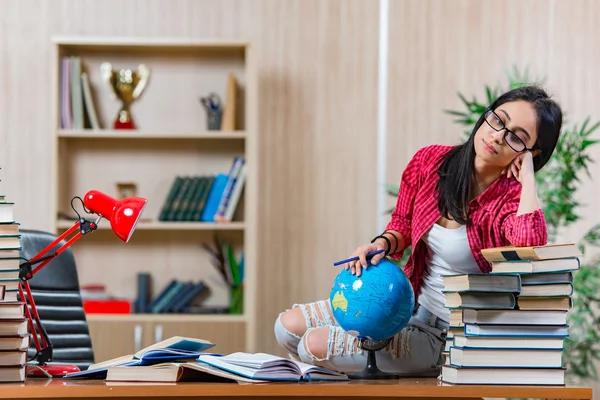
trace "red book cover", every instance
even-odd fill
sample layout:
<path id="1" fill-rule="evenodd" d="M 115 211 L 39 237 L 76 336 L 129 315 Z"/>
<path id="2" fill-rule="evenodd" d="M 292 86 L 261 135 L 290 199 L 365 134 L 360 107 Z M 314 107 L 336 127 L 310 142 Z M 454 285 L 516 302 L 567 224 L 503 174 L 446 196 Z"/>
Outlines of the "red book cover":
<path id="1" fill-rule="evenodd" d="M 83 307 L 86 314 L 131 314 L 131 302 L 127 300 L 83 300 Z"/>

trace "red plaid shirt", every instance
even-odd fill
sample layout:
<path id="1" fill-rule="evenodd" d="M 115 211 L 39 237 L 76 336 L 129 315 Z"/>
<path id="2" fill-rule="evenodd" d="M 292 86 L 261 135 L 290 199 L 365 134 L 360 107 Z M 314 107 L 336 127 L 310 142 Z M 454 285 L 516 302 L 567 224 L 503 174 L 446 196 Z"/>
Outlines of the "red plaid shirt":
<path id="1" fill-rule="evenodd" d="M 514 178 L 509 179 L 503 174 L 481 194 L 470 202 L 469 219 L 467 226 L 467 235 L 473 256 L 482 272 L 489 273 L 492 265 L 481 255 L 480 249 L 509 245 L 520 246 L 546 245 L 548 237 L 544 215 L 541 209 L 528 214 L 516 215 L 520 200 L 521 184 Z M 452 146 L 432 145 L 419 149 L 408 164 L 402 175 L 397 202 L 386 229 L 395 230 L 402 234 L 406 247 L 411 246 L 411 253 L 404 270 L 411 282 L 415 295 L 418 293 L 426 263 L 427 249 L 421 238 L 436 222 L 440 217 L 437 205 L 437 195 L 435 188 L 438 178 L 435 162 L 450 150 Z M 389 256 L 395 259 L 402 258 L 405 249 L 400 249 Z"/>

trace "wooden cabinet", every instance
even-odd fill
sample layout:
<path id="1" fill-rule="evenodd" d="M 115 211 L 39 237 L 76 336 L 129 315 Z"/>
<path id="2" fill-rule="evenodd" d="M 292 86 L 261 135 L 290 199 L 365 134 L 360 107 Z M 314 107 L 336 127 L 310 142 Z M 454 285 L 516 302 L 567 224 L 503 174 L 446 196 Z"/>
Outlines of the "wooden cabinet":
<path id="1" fill-rule="evenodd" d="M 88 322 L 94 355 L 95 363 L 100 362 L 125 355 L 132 354 L 151 342 L 152 323 L 141 321 L 125 321 L 121 318 L 88 318 Z"/>
<path id="2" fill-rule="evenodd" d="M 229 353 L 239 351 L 245 351 L 245 323 L 242 321 L 226 321 L 222 322 L 212 321 L 182 321 L 178 322 L 168 321 L 156 322 L 153 325 L 153 333 L 156 334 L 156 338 L 162 337 L 163 339 L 178 335 L 182 336 L 202 338 L 211 341 L 217 345 L 209 351 L 221 353 Z"/>

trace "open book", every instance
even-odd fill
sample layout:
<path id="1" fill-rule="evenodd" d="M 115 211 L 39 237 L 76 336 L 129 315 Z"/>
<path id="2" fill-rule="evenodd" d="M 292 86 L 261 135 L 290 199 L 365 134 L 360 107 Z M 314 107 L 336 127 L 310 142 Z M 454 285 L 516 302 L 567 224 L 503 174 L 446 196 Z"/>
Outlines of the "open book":
<path id="1" fill-rule="evenodd" d="M 266 380 L 250 379 L 212 366 L 208 364 L 191 360 L 187 362 L 174 362 L 157 364 L 149 366 L 113 366 L 109 367 L 105 377 L 107 382 L 123 381 L 146 382 L 214 382 L 263 383 L 267 382 Z"/>
<path id="2" fill-rule="evenodd" d="M 264 353 L 249 353 L 238 352 L 223 356 L 203 354 L 198 357 L 198 361 L 228 372 L 247 378 L 254 380 L 279 381 L 295 381 L 328 380 L 349 380 L 347 375 L 322 367 L 304 363 Z"/>
<path id="3" fill-rule="evenodd" d="M 69 373 L 63 377 L 68 378 L 89 378 L 104 379 L 106 375 L 108 368 L 114 366 L 144 366 L 151 365 L 173 361 L 194 360 L 204 351 L 215 346 L 213 343 L 205 340 L 178 336 L 175 336 L 142 349 L 134 354 L 127 355 L 93 364 L 85 371 Z"/>

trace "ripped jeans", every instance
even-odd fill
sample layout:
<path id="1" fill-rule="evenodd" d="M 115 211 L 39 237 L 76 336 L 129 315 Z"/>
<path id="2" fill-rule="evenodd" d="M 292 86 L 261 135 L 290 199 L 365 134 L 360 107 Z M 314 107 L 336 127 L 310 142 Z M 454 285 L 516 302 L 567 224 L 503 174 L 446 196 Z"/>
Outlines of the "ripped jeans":
<path id="1" fill-rule="evenodd" d="M 274 328 L 277 341 L 290 353 L 290 357 L 299 359 L 303 362 L 318 365 L 341 372 L 355 372 L 365 368 L 367 361 L 367 351 L 361 349 L 357 338 L 346 333 L 337 323 L 329 311 L 328 300 L 322 300 L 316 302 L 304 304 L 296 304 L 292 307 L 300 307 L 304 316 L 307 329 L 304 336 L 300 337 L 285 329 L 280 320 L 281 315 L 277 318 Z M 376 359 L 378 368 L 383 371 L 413 377 L 437 377 L 444 360 L 442 353 L 444 349 L 448 323 L 434 315 L 421 305 L 417 304 L 415 311 L 406 327 L 399 333 L 382 349 L 376 352 Z M 329 339 L 327 345 L 327 357 L 320 359 L 311 354 L 308 348 L 306 339 L 312 329 L 329 326 Z"/>

